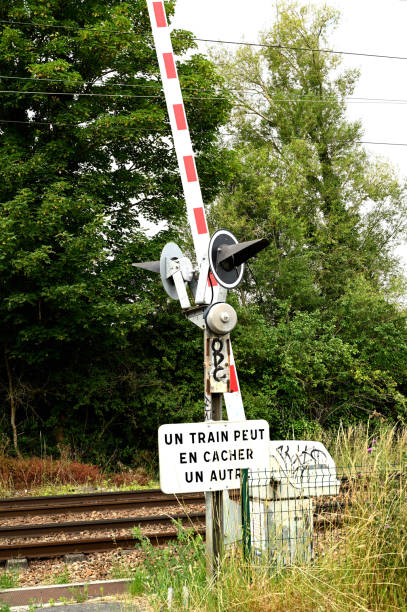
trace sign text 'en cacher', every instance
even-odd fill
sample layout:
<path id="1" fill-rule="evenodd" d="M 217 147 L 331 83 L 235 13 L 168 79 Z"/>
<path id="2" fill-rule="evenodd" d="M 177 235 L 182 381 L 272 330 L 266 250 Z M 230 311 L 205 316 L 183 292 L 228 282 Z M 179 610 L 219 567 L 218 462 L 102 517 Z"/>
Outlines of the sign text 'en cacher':
<path id="1" fill-rule="evenodd" d="M 249 420 L 240 422 L 223 421 L 162 425 L 158 430 L 160 474 L 160 486 L 164 493 L 180 493 L 221 490 L 240 487 L 240 471 L 245 468 L 267 469 L 269 462 L 269 426 L 266 420 Z"/>

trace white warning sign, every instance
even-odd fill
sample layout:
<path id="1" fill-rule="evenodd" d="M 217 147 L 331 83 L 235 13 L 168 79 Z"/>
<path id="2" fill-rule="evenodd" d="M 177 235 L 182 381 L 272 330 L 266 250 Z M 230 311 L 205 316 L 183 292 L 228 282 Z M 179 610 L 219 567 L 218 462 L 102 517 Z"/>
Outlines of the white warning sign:
<path id="1" fill-rule="evenodd" d="M 269 426 L 266 420 L 247 420 L 241 422 L 219 421 L 196 423 L 162 425 L 158 431 L 160 475 L 160 486 L 164 493 L 180 493 L 221 490 L 240 487 L 240 470 L 246 468 L 269 469 Z"/>

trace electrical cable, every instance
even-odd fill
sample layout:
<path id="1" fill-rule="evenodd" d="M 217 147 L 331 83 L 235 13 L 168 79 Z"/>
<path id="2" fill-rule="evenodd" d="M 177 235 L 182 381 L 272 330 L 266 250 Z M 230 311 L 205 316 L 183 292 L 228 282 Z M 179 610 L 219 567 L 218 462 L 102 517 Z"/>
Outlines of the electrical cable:
<path id="1" fill-rule="evenodd" d="M 27 90 L 13 90 L 0 90 L 0 94 L 28 95 L 67 96 L 90 97 L 127 98 L 152 99 L 159 99 L 163 97 L 163 94 L 157 95 L 114 93 L 85 92 L 69 91 L 49 91 Z M 407 99 L 393 99 L 379 98 L 357 97 L 349 97 L 344 99 L 348 104 L 388 104 L 403 105 L 407 104 Z M 269 98 L 270 103 L 299 102 L 310 104 L 323 104 L 330 101 L 337 101 L 336 97 L 329 97 L 318 99 L 310 99 L 304 96 L 296 96 L 289 98 Z M 184 96 L 184 100 L 233 100 L 228 96 L 217 95 L 211 96 L 190 96 Z"/>
<path id="2" fill-rule="evenodd" d="M 125 94 L 117 93 L 110 94 L 106 93 L 83 92 L 53 91 L 40 91 L 18 90 L 0 90 L 0 94 L 34 95 L 38 95 L 57 96 L 57 95 L 89 97 L 101 97 L 124 98 L 160 99 L 163 96 L 151 95 Z M 226 96 L 184 96 L 184 99 L 193 100 L 207 100 L 230 99 Z"/>
<path id="3" fill-rule="evenodd" d="M 33 127 L 40 125 L 51 127 L 69 127 L 86 129 L 87 128 L 102 128 L 113 127 L 116 129 L 123 128 L 133 132 L 137 132 L 155 134 L 159 133 L 159 130 L 154 130 L 150 128 L 144 128 L 128 126 L 112 125 L 100 125 L 92 124 L 84 125 L 80 123 L 67 123 L 38 121 L 34 120 L 30 121 L 16 120 L 4 120 L 0 119 L 0 124 L 21 124 Z M 354 144 L 378 145 L 389 146 L 407 146 L 407 142 L 372 141 L 358 140 Z M 232 132 L 221 132 L 218 136 L 235 136 L 236 134 Z M 289 141 L 303 141 L 309 143 L 308 139 L 294 138 Z M 343 143 L 339 141 L 332 141 L 328 144 L 345 144 L 345 140 Z M 169 137 L 172 135 L 169 132 L 165 133 L 161 133 L 160 136 Z M 270 139 L 280 142 L 280 139 L 276 137 L 270 137 Z M 206 132 L 196 132 L 195 134 L 199 135 Z"/>
<path id="4" fill-rule="evenodd" d="M 314 52 L 332 54 L 348 55 L 372 58 L 398 60 L 407 60 L 407 56 L 361 52 L 317 48 L 265 43 L 261 43 L 204 38 L 173 35 L 171 39 L 184 40 L 192 40 L 200 42 L 246 46 L 251 46 L 265 48 L 270 48 L 280 50 L 290 50 L 308 52 Z M 117 34 L 131 36 L 137 35 L 139 37 L 152 39 L 152 34 L 147 32 L 139 33 L 135 30 L 130 32 L 126 31 L 106 29 L 81 27 L 64 25 L 48 24 L 33 22 L 29 22 L 10 20 L 0 20 L 0 23 L 14 25 L 21 25 L 29 27 L 38 27 L 60 29 L 66 29 L 72 31 L 84 31 Z"/>
<path id="5" fill-rule="evenodd" d="M 108 33 L 112 33 L 124 35 L 132 35 L 136 32 L 133 31 L 129 32 L 118 30 L 108 29 L 92 28 L 64 25 L 48 24 L 36 22 L 32 22 L 13 20 L 0 20 L 0 23 L 7 25 L 9 24 L 14 25 L 20 25 L 32 27 L 39 27 L 59 29 L 66 29 L 72 31 L 79 31 Z"/>
<path id="6" fill-rule="evenodd" d="M 211 290 L 211 301 L 209 306 L 213 304 L 214 298 L 214 290 L 210 272 L 208 272 L 208 279 L 210 284 Z"/>
<path id="7" fill-rule="evenodd" d="M 81 123 L 72 123 L 52 121 L 39 121 L 33 120 L 29 121 L 19 120 L 6 120 L 0 119 L 0 124 L 22 124 L 27 125 L 32 127 L 36 127 L 36 125 L 42 125 L 50 127 L 68 127 L 79 128 L 98 127 L 105 128 L 110 126 L 104 125 L 98 125 L 94 123 L 90 123 L 86 124 L 86 120 Z M 116 124 L 111 126 L 117 129 L 121 127 L 127 130 L 134 130 L 142 132 L 156 133 L 159 130 L 154 130 L 151 128 L 144 128 L 128 126 Z"/>
<path id="8" fill-rule="evenodd" d="M 79 83 L 79 86 L 86 87 L 108 87 L 113 85 L 119 87 L 156 89 L 161 95 L 163 92 L 162 86 L 158 81 L 153 83 L 145 83 L 131 84 L 113 81 L 99 82 L 100 83 L 88 82 Z M 349 96 L 344 99 L 347 101 L 385 103 L 390 103 L 394 104 L 398 103 L 403 104 L 407 103 L 407 99 L 375 98 L 367 97 Z M 39 77 L 24 77 L 4 75 L 0 75 L 0 79 L 9 80 L 34 81 L 39 83 L 46 82 L 67 83 L 67 79 L 55 79 Z M 334 96 L 325 96 L 318 99 L 311 100 L 308 96 L 295 96 L 291 98 L 275 98 L 272 102 L 289 101 L 305 101 L 311 103 L 318 103 L 338 99 Z M 248 93 L 256 95 L 264 95 L 264 92 L 249 88 L 235 88 L 231 87 L 226 90 L 233 92 L 239 92 Z M 198 87 L 191 88 L 183 87 L 183 92 L 212 92 L 212 90 Z M 75 92 L 65 92 L 73 94 Z M 216 98 L 219 96 L 213 96 Z"/>
<path id="9" fill-rule="evenodd" d="M 156 99 L 161 96 L 138 95 L 136 94 L 114 94 L 82 92 L 71 92 L 63 91 L 65 92 L 57 91 L 52 92 L 46 91 L 38 91 L 16 90 L 0 90 L 0 94 L 39 95 L 49 95 L 53 96 L 60 95 L 79 96 L 96 97 L 114 97 L 137 98 L 151 98 Z"/>
<path id="10" fill-rule="evenodd" d="M 311 53 L 318 53 L 335 54 L 357 56 L 372 58 L 398 60 L 407 60 L 407 56 L 401 56 L 381 54 L 338 50 L 295 46 L 276 44 L 247 42 L 241 41 L 232 41 L 198 38 L 194 37 L 193 40 L 203 42 L 235 45 L 250 46 L 265 48 L 300 51 Z"/>
<path id="11" fill-rule="evenodd" d="M 130 84 L 121 82 L 109 81 L 102 82 L 99 78 L 99 84 L 92 82 L 83 82 L 78 84 L 81 86 L 107 86 L 112 85 L 125 87 L 136 88 L 142 87 L 160 89 L 158 90 L 162 91 L 162 86 L 158 81 L 153 84 L 152 83 L 148 83 Z M 38 77 L 27 77 L 4 75 L 0 75 L 0 79 L 18 80 L 25 81 L 50 82 L 58 82 L 66 83 L 68 79 L 61 79 Z"/>

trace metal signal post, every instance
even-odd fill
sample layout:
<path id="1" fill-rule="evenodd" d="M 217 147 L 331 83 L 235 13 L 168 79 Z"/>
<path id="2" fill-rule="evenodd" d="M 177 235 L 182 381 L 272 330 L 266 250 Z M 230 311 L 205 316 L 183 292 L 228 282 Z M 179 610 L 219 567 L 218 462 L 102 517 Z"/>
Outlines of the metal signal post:
<path id="1" fill-rule="evenodd" d="M 148 8 L 161 77 L 184 194 L 188 219 L 194 245 L 196 263 L 191 262 L 181 251 L 175 243 L 169 243 L 163 247 L 160 261 L 135 263 L 136 267 L 159 273 L 165 290 L 172 299 L 178 299 L 184 313 L 189 320 L 204 331 L 205 379 L 204 397 L 205 407 L 205 420 L 222 420 L 222 394 L 225 402 L 228 419 L 234 421 L 245 421 L 245 416 L 229 333 L 236 326 L 237 318 L 234 309 L 226 303 L 227 290 L 236 287 L 242 279 L 245 261 L 269 244 L 267 240 L 263 239 L 239 243 L 230 231 L 220 230 L 210 237 L 207 224 L 202 196 L 176 66 L 164 4 L 162 0 L 146 0 Z M 206 533 L 207 561 L 208 572 L 211 576 L 217 574 L 223 541 L 223 491 L 207 492 Z"/>

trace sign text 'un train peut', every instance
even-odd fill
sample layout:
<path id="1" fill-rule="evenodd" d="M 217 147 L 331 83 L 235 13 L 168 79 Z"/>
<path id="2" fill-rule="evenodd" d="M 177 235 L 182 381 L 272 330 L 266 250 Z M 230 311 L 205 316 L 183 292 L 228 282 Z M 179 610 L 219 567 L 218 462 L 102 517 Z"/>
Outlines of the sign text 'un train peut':
<path id="1" fill-rule="evenodd" d="M 269 462 L 269 426 L 265 420 L 247 420 L 242 422 L 222 421 L 208 421 L 200 423 L 171 424 L 161 426 L 158 430 L 160 474 L 160 486 L 164 493 L 180 493 L 221 490 L 240 487 L 240 471 L 246 468 L 267 469 Z"/>

